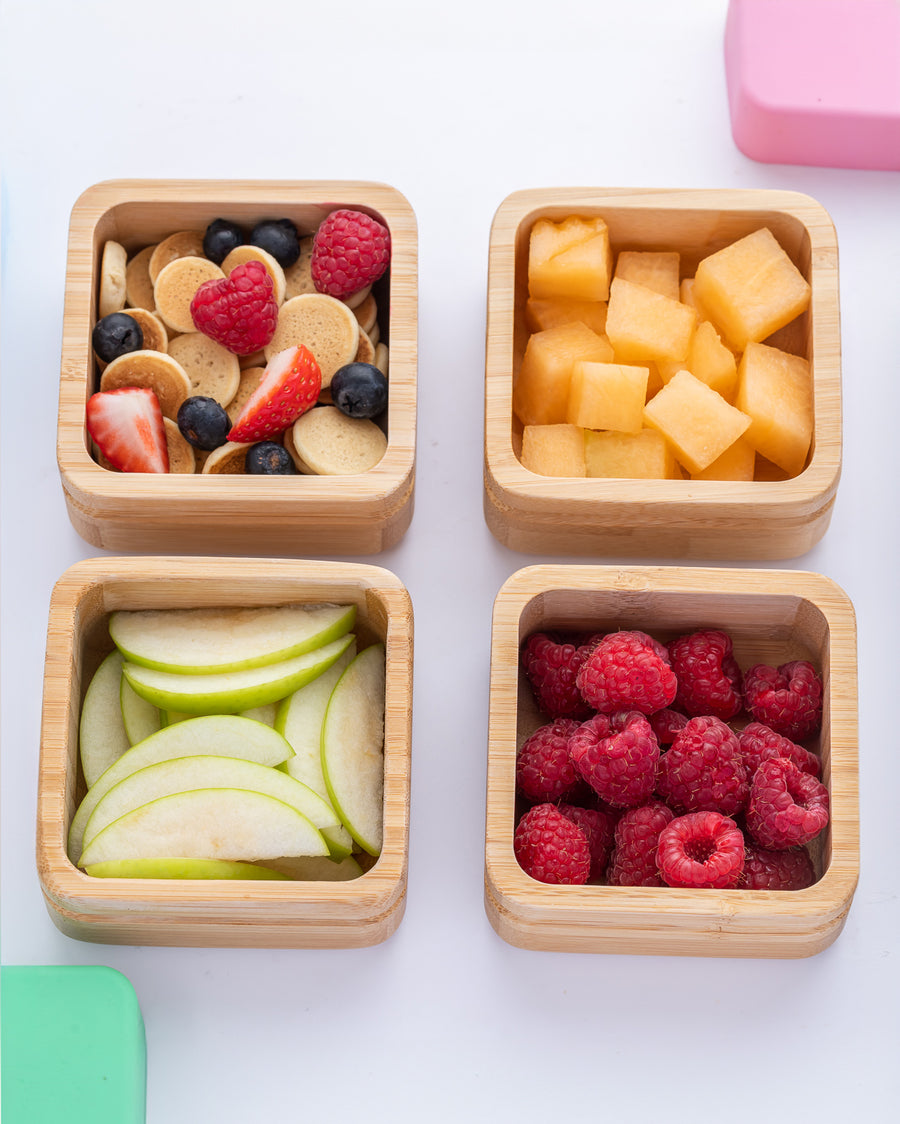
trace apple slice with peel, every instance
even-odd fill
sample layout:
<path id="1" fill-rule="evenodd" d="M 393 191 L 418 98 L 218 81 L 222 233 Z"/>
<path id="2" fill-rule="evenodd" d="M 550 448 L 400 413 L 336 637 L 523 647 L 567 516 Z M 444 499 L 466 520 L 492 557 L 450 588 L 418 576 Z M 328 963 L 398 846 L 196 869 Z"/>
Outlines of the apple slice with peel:
<path id="1" fill-rule="evenodd" d="M 130 744 L 125 728 L 120 703 L 120 686 L 122 679 L 122 656 L 116 649 L 103 660 L 92 677 L 87 689 L 81 711 L 79 730 L 79 747 L 81 764 L 86 783 L 90 787 L 109 766 L 129 748 Z"/>
<path id="2" fill-rule="evenodd" d="M 329 668 L 352 641 L 352 636 L 345 635 L 324 646 L 277 663 L 218 673 L 202 674 L 186 674 L 165 671 L 125 662 L 123 666 L 123 675 L 136 693 L 162 710 L 200 714 L 235 713 L 270 703 L 283 698 Z"/>
<path id="3" fill-rule="evenodd" d="M 261 765 L 276 766 L 291 756 L 293 751 L 285 739 L 273 729 L 254 720 L 233 715 L 213 715 L 193 718 L 164 728 L 129 749 L 111 765 L 89 789 L 74 815 L 69 831 L 67 847 L 70 860 L 77 864 L 82 851 L 84 830 L 91 815 L 102 797 L 116 784 L 138 770 L 163 760 L 198 755 L 216 755 L 251 760 Z"/>
<path id="4" fill-rule="evenodd" d="M 159 730 L 163 724 L 161 712 L 156 706 L 137 695 L 122 674 L 120 688 L 120 704 L 125 731 L 130 744 L 135 744 Z"/>
<path id="5" fill-rule="evenodd" d="M 274 858 L 267 861 L 267 868 L 278 871 L 293 880 L 304 881 L 347 881 L 360 877 L 364 872 L 356 858 L 349 855 L 339 861 L 328 858 L 306 856 Z"/>
<path id="6" fill-rule="evenodd" d="M 385 675 L 385 652 L 383 644 L 375 644 L 363 650 L 347 667 L 335 686 L 328 704 L 322 728 L 321 755 L 324 778 L 330 800 L 353 839 L 367 854 L 380 855 L 383 837 Z"/>
<path id="7" fill-rule="evenodd" d="M 290 876 L 277 870 L 251 863 L 212 859 L 170 858 L 150 858 L 146 859 L 118 860 L 93 864 L 85 870 L 89 876 L 105 878 L 194 879 L 287 880 Z"/>
<path id="8" fill-rule="evenodd" d="M 112 613 L 109 623 L 110 635 L 128 663 L 184 674 L 212 674 L 280 663 L 338 639 L 352 629 L 356 616 L 356 605 L 321 604 L 250 608 L 214 608 L 120 611 Z"/>
<path id="9" fill-rule="evenodd" d="M 85 827 L 82 846 L 86 849 L 98 833 L 111 823 L 136 808 L 153 800 L 182 791 L 205 788 L 249 789 L 267 794 L 283 801 L 302 813 L 319 829 L 336 826 L 340 821 L 333 808 L 310 788 L 277 769 L 237 758 L 211 754 L 165 760 L 138 770 L 114 785 L 98 802 Z"/>
<path id="10" fill-rule="evenodd" d="M 245 789 L 209 788 L 176 793 L 154 800 L 131 811 L 104 828 L 83 851 L 80 864 L 85 867 L 102 862 L 171 857 L 252 861 L 291 855 L 327 855 L 327 845 L 315 826 L 296 809 L 269 795 Z"/>

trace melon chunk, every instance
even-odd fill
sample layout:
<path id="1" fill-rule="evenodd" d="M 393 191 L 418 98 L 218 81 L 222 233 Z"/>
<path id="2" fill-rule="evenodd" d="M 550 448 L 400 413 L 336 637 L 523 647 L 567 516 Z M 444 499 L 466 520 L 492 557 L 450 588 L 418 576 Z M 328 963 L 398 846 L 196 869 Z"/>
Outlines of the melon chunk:
<path id="1" fill-rule="evenodd" d="M 807 360 L 762 343 L 749 343 L 745 351 L 738 372 L 739 384 L 735 405 L 752 420 L 745 438 L 761 455 L 793 477 L 803 470 L 810 447 L 813 428 L 813 378 Z"/>
<path id="2" fill-rule="evenodd" d="M 653 290 L 675 301 L 680 299 L 679 283 L 680 267 L 680 254 L 675 251 L 621 251 L 617 257 L 614 277 L 619 277 Z"/>
<path id="3" fill-rule="evenodd" d="M 605 333 L 607 310 L 607 301 L 586 301 L 570 299 L 538 299 L 530 298 L 526 305 L 526 323 L 532 333 L 576 321 L 580 321 L 592 330 L 601 335 Z"/>
<path id="4" fill-rule="evenodd" d="M 579 361 L 574 364 L 568 406 L 568 421 L 574 425 L 596 430 L 612 430 L 636 434 L 642 427 L 649 372 L 647 367 Z"/>
<path id="5" fill-rule="evenodd" d="M 587 476 L 602 478 L 637 479 L 677 479 L 682 477 L 673 451 L 661 434 L 654 430 L 645 429 L 633 435 L 608 431 L 604 432 L 586 431 L 584 437 L 584 451 Z"/>
<path id="6" fill-rule="evenodd" d="M 706 318 L 710 319 L 730 346 L 742 352 L 749 342 L 760 342 L 806 310 L 810 299 L 811 287 L 768 228 L 764 227 L 703 259 L 696 269 L 693 297 Z"/>
<path id="7" fill-rule="evenodd" d="M 534 298 L 567 298 L 591 301 L 604 301 L 608 298 L 612 266 L 612 254 L 607 224 L 601 217 L 585 218 L 571 215 L 558 224 L 546 219 L 539 219 L 532 228 L 529 245 L 528 270 L 529 295 Z"/>
<path id="8" fill-rule="evenodd" d="M 704 320 L 699 322 L 693 336 L 687 357 L 683 364 L 659 362 L 659 371 L 663 382 L 668 382 L 679 369 L 687 369 L 728 401 L 733 402 L 737 387 L 737 366 L 734 354 L 722 341 L 711 322 Z"/>
<path id="9" fill-rule="evenodd" d="M 677 373 L 644 408 L 644 419 L 647 425 L 660 431 L 673 446 L 677 458 L 691 474 L 701 472 L 725 452 L 750 426 L 751 418 L 725 401 L 721 396 L 686 370 Z"/>
<path id="10" fill-rule="evenodd" d="M 521 460 L 522 466 L 538 475 L 564 477 L 585 477 L 585 461 L 584 430 L 579 426 L 563 423 L 550 425 L 525 426 L 523 430 Z"/>
<path id="11" fill-rule="evenodd" d="M 528 341 L 520 370 L 513 389 L 513 410 L 524 425 L 555 424 L 567 422 L 567 408 L 572 370 L 575 362 L 581 359 L 591 361 L 612 362 L 613 350 L 608 340 L 592 331 L 581 322 L 573 322 L 533 334 Z"/>
<path id="12" fill-rule="evenodd" d="M 686 359 L 697 319 L 697 312 L 688 306 L 645 287 L 621 278 L 614 278 L 611 287 L 607 318 L 607 335 L 619 362 L 638 363 L 644 360 L 682 362 Z"/>
<path id="13" fill-rule="evenodd" d="M 739 438 L 702 472 L 692 473 L 692 479 L 699 480 L 742 481 L 753 481 L 756 464 L 756 453 L 752 446 L 743 438 Z"/>

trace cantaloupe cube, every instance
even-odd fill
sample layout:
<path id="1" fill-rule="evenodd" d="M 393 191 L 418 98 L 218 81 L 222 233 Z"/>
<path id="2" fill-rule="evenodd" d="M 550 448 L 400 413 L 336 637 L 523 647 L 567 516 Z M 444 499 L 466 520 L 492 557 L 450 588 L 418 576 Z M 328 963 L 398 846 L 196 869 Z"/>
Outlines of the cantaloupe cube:
<path id="1" fill-rule="evenodd" d="M 617 255 L 614 277 L 619 277 L 653 290 L 676 301 L 680 299 L 679 285 L 680 263 L 680 254 L 675 251 L 622 251 Z"/>
<path id="2" fill-rule="evenodd" d="M 691 479 L 702 480 L 739 481 L 753 481 L 755 473 L 756 452 L 744 438 L 739 438 L 703 471 L 691 474 Z"/>
<path id="3" fill-rule="evenodd" d="M 570 388 L 567 419 L 572 424 L 596 430 L 612 430 L 629 433 L 638 433 L 643 425 L 643 408 L 645 403 L 649 369 L 645 367 L 579 361 L 574 364 Z"/>
<path id="4" fill-rule="evenodd" d="M 590 477 L 629 479 L 676 479 L 682 477 L 672 449 L 661 434 L 651 429 L 644 429 L 634 435 L 608 431 L 600 432 L 585 430 L 584 439 L 586 474 Z"/>
<path id="5" fill-rule="evenodd" d="M 705 318 L 710 319 L 730 346 L 741 352 L 749 342 L 760 342 L 806 310 L 810 299 L 810 286 L 768 228 L 764 227 L 701 260 L 696 270 L 693 297 Z"/>
<path id="6" fill-rule="evenodd" d="M 739 387 L 734 405 L 752 419 L 745 438 L 762 456 L 778 465 L 790 476 L 796 476 L 804 467 L 812 439 L 814 415 L 813 380 L 808 361 L 762 343 L 750 343 L 744 352 L 738 372 Z"/>
<path id="7" fill-rule="evenodd" d="M 681 280 L 679 288 L 679 297 L 682 303 L 696 308 L 693 298 L 693 294 L 694 278 L 685 278 Z"/>
<path id="8" fill-rule="evenodd" d="M 658 363 L 659 372 L 663 382 L 668 382 L 679 369 L 686 369 L 719 393 L 729 402 L 733 402 L 737 387 L 737 366 L 734 354 L 721 340 L 713 325 L 708 321 L 700 321 L 694 333 L 687 358 L 683 363 Z"/>
<path id="9" fill-rule="evenodd" d="M 756 481 L 769 482 L 777 482 L 789 479 L 789 475 L 782 469 L 757 453 L 755 460 L 754 478 Z"/>
<path id="10" fill-rule="evenodd" d="M 644 423 L 660 431 L 672 445 L 677 458 L 691 474 L 701 472 L 711 464 L 750 427 L 751 418 L 725 401 L 721 396 L 686 370 L 677 373 L 644 408 Z"/>
<path id="11" fill-rule="evenodd" d="M 585 218 L 570 216 L 558 224 L 546 219 L 538 219 L 530 233 L 528 267 L 529 295 L 534 298 L 567 298 L 592 301 L 607 300 L 612 269 L 612 255 L 607 224 L 601 217 Z"/>
<path id="12" fill-rule="evenodd" d="M 644 287 L 620 278 L 614 278 L 611 287 L 607 318 L 607 334 L 619 362 L 639 363 L 643 360 L 680 362 L 686 358 L 697 319 L 696 310 Z"/>
<path id="13" fill-rule="evenodd" d="M 522 466 L 539 475 L 562 477 L 585 477 L 585 455 L 584 432 L 581 427 L 567 424 L 553 424 L 549 425 L 525 426 L 523 430 L 521 460 Z"/>
<path id="14" fill-rule="evenodd" d="M 520 369 L 513 388 L 513 410 L 524 425 L 566 423 L 570 383 L 573 365 L 579 359 L 609 363 L 613 357 L 612 347 L 607 339 L 592 331 L 581 322 L 572 322 L 534 334 L 529 338 Z"/>
<path id="15" fill-rule="evenodd" d="M 650 361 L 646 361 L 644 365 L 648 368 L 649 374 L 645 400 L 648 401 L 662 388 L 664 382 L 660 374 L 659 368 L 657 363 Z"/>
<path id="16" fill-rule="evenodd" d="M 566 299 L 539 299 L 529 298 L 526 305 L 526 323 L 529 331 L 536 332 L 578 320 L 599 334 L 605 334 L 607 307 L 607 301 L 582 301 Z"/>

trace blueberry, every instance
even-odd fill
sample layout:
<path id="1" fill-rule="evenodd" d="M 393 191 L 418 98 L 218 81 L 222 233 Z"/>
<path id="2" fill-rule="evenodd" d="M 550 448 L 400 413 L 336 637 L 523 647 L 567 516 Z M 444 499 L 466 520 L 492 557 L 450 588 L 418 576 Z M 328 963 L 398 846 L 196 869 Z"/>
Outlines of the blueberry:
<path id="1" fill-rule="evenodd" d="M 253 445 L 246 453 L 245 462 L 246 472 L 250 474 L 273 475 L 296 475 L 298 471 L 291 456 L 283 446 L 271 441 L 264 441 Z"/>
<path id="2" fill-rule="evenodd" d="M 135 319 L 125 312 L 116 312 L 107 315 L 98 321 L 93 330 L 92 337 L 93 350 L 101 361 L 108 363 L 120 356 L 143 348 L 143 331 Z"/>
<path id="3" fill-rule="evenodd" d="M 340 368 L 333 376 L 330 389 L 334 405 L 348 416 L 358 418 L 372 418 L 383 412 L 388 403 L 388 381 L 384 374 L 373 364 L 362 362 L 352 362 Z"/>
<path id="4" fill-rule="evenodd" d="M 178 409 L 177 422 L 180 431 L 186 440 L 194 447 L 205 450 L 213 450 L 225 444 L 231 427 L 231 422 L 224 408 L 214 399 L 200 395 L 187 398 Z"/>
<path id="5" fill-rule="evenodd" d="M 250 244 L 266 251 L 274 257 L 283 268 L 287 268 L 296 262 L 300 254 L 300 239 L 296 226 L 287 218 L 277 220 L 263 220 L 254 227 L 250 235 Z"/>
<path id="6" fill-rule="evenodd" d="M 225 219 L 216 219 L 207 227 L 203 240 L 203 249 L 205 256 L 216 264 L 220 265 L 231 251 L 245 242 L 242 230 L 237 224 Z"/>

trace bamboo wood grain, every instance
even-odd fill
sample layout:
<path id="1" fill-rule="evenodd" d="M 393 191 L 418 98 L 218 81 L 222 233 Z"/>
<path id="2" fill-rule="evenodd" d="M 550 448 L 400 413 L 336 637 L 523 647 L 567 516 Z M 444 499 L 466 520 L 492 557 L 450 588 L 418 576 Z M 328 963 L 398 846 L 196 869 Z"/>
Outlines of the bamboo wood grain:
<path id="1" fill-rule="evenodd" d="M 484 515 L 492 534 L 507 547 L 526 553 L 608 557 L 766 560 L 791 558 L 806 552 L 823 536 L 829 524 L 840 477 L 842 436 L 837 242 L 830 216 L 813 198 L 794 192 L 762 190 L 683 190 L 562 187 L 521 191 L 508 196 L 496 213 L 490 232 L 485 389 Z M 681 251 L 683 276 L 691 276 L 700 258 L 766 224 L 813 287 L 810 310 L 789 327 L 791 345 L 810 361 L 814 375 L 814 436 L 808 467 L 795 479 L 775 482 L 573 479 L 541 477 L 523 468 L 516 454 L 522 430 L 512 411 L 512 389 L 526 346 L 527 254 L 530 229 L 540 217 L 557 221 L 572 213 L 606 218 L 614 249 L 665 249 Z"/>
<path id="2" fill-rule="evenodd" d="M 519 570 L 500 588 L 493 611 L 485 846 L 485 910 L 495 930 L 506 941 L 522 948 L 590 952 L 787 958 L 811 956 L 831 944 L 840 933 L 855 892 L 859 870 L 858 749 L 855 615 L 847 596 L 822 575 L 799 571 L 664 567 L 538 565 Z M 642 629 L 665 641 L 687 630 L 722 627 L 733 637 L 736 658 L 743 669 L 758 661 L 777 664 L 796 658 L 810 658 L 822 672 L 825 693 L 823 724 L 818 746 L 831 802 L 831 824 L 811 849 L 818 880 L 806 890 L 791 892 L 545 885 L 526 876 L 513 855 L 516 747 L 542 721 L 519 674 L 519 645 L 530 632 L 545 629 Z"/>
<path id="3" fill-rule="evenodd" d="M 397 544 L 408 528 L 413 514 L 417 385 L 417 233 L 414 213 L 405 198 L 390 186 L 360 181 L 258 181 L 122 180 L 98 184 L 85 191 L 72 210 L 69 233 L 58 424 L 57 459 L 69 517 L 76 531 L 90 544 L 112 551 L 293 555 L 374 554 Z M 91 458 L 85 428 L 85 403 L 98 385 L 90 338 L 95 320 L 100 252 L 108 238 L 121 242 L 130 253 L 182 228 L 202 231 L 213 218 L 228 217 L 248 227 L 264 217 L 290 217 L 302 233 L 311 233 L 326 214 L 337 206 L 354 207 L 380 216 L 391 229 L 392 255 L 385 337 L 390 346 L 390 390 L 387 451 L 380 464 L 365 474 L 343 477 L 307 476 L 280 478 L 241 476 L 122 474 L 104 469 Z"/>
<path id="4" fill-rule="evenodd" d="M 405 910 L 408 856 L 413 630 L 410 596 L 397 578 L 384 568 L 352 563 L 290 560 L 171 557 L 147 558 L 104 557 L 82 561 L 66 571 L 54 587 L 50 608 L 45 666 L 37 818 L 37 867 L 49 914 L 62 931 L 78 939 L 108 943 L 242 947 L 358 947 L 382 942 L 396 930 Z M 108 614 L 117 609 L 272 605 L 323 600 L 358 605 L 356 633 L 361 646 L 380 639 L 386 647 L 384 844 L 381 856 L 363 876 L 348 882 L 252 882 L 91 878 L 73 866 L 66 855 L 67 828 L 85 787 L 78 763 L 78 720 L 84 693 L 96 666 L 111 647 L 107 627 Z"/>

